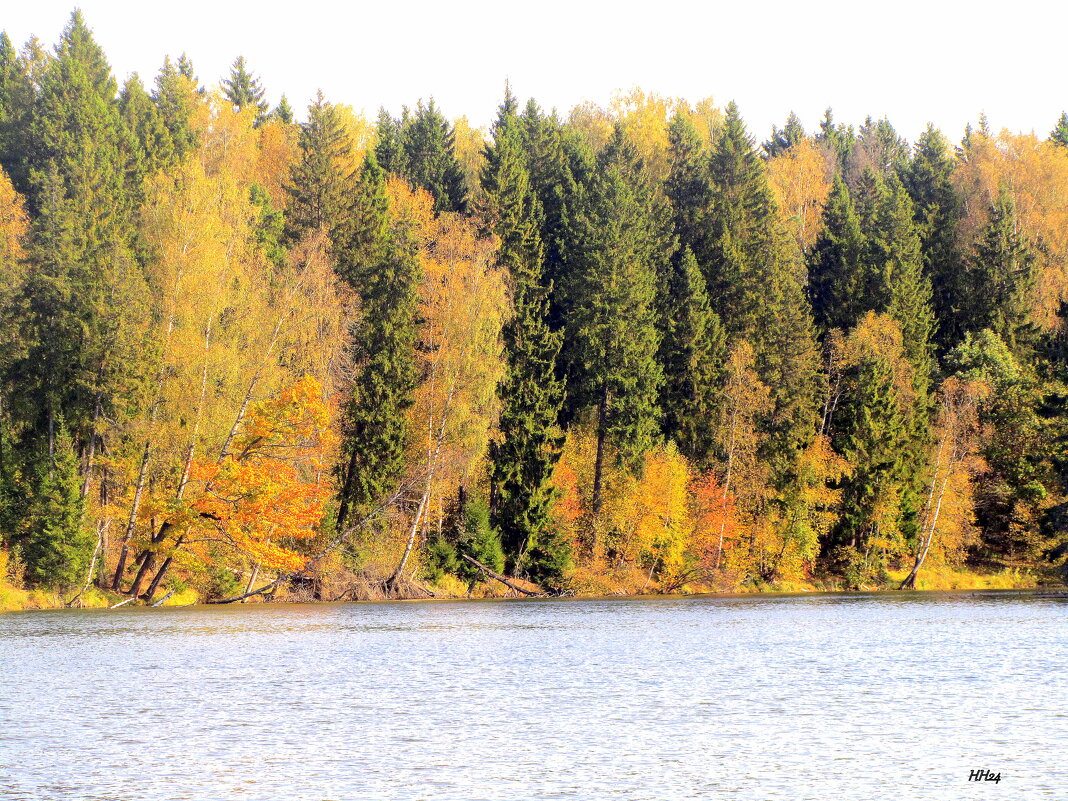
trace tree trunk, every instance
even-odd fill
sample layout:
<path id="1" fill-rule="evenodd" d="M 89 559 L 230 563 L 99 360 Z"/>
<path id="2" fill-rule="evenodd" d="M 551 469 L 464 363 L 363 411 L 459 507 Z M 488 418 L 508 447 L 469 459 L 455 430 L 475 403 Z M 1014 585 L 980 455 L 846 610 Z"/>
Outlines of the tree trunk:
<path id="1" fill-rule="evenodd" d="M 609 399 L 609 392 L 607 384 L 603 388 L 601 397 L 598 407 L 597 439 L 594 472 L 594 479 L 592 495 L 592 507 L 595 523 L 599 517 L 603 502 L 602 493 L 604 449 L 607 430 L 607 414 Z"/>

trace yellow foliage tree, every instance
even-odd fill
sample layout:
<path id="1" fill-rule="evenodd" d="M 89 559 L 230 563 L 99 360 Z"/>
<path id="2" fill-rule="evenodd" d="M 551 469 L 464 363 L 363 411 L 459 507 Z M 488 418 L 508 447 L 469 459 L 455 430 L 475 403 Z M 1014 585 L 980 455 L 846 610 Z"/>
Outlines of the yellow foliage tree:
<path id="1" fill-rule="evenodd" d="M 830 191 L 833 166 L 822 149 L 812 139 L 804 139 L 768 161 L 768 177 L 776 197 L 781 215 L 800 252 L 805 253 L 814 243 L 819 231 L 824 206 Z"/>

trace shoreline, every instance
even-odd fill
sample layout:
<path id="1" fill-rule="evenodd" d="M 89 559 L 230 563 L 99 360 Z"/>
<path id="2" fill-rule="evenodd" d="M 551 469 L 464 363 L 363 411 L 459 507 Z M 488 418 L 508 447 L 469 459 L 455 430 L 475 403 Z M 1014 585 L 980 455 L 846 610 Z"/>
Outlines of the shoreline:
<path id="1" fill-rule="evenodd" d="M 496 601 L 549 601 L 654 600 L 710 598 L 738 599 L 814 597 L 818 596 L 859 597 L 875 595 L 952 594 L 972 593 L 995 594 L 1017 592 L 1047 592 L 1055 596 L 1068 595 L 1068 584 L 1053 573 L 1035 575 L 1026 570 L 1022 575 L 1015 569 L 1007 569 L 1001 573 L 955 572 L 949 586 L 926 586 L 927 582 L 920 581 L 915 589 L 901 590 L 892 585 L 844 589 L 811 584 L 747 589 L 740 588 L 669 593 L 643 592 L 590 592 L 525 596 L 483 585 L 478 594 L 443 594 L 433 597 L 420 596 L 389 598 L 355 598 L 344 600 L 327 600 L 288 596 L 266 601 L 257 599 L 227 606 L 318 605 L 385 603 L 430 603 Z M 60 596 L 42 591 L 20 590 L 0 581 L 0 612 L 53 611 L 70 609 L 153 608 L 181 608 L 216 606 L 190 594 L 174 596 L 158 607 L 129 603 L 125 596 L 91 587 L 79 604 L 69 606 Z"/>

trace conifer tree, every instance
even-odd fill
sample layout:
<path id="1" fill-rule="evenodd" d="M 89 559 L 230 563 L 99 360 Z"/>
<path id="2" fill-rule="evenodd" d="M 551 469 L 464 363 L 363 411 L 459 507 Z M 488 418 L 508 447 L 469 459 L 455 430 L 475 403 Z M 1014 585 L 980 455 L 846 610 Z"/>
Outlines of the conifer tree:
<path id="1" fill-rule="evenodd" d="M 16 539 L 26 566 L 26 579 L 33 585 L 69 590 L 85 579 L 95 539 L 86 525 L 78 462 L 71 440 L 61 423 L 51 451 L 40 454 L 30 466 L 30 479 Z"/>
<path id="2" fill-rule="evenodd" d="M 592 508 L 595 515 L 600 513 L 605 447 L 613 448 L 618 461 L 631 468 L 656 437 L 659 418 L 658 396 L 663 377 L 656 358 L 661 340 L 655 314 L 660 261 L 671 250 L 666 209 L 644 172 L 644 165 L 619 124 L 601 153 L 581 205 L 568 220 L 571 232 L 566 293 L 570 401 L 578 407 L 596 408 L 597 455 L 595 460 Z"/>
<path id="3" fill-rule="evenodd" d="M 848 188 L 840 174 L 836 174 L 823 214 L 823 226 L 810 255 L 809 274 L 809 290 L 816 322 L 824 332 L 833 328 L 847 329 L 855 325 L 865 311 L 870 310 L 867 286 L 866 240 Z"/>
<path id="4" fill-rule="evenodd" d="M 405 159 L 401 135 L 407 119 L 407 109 L 405 108 L 401 119 L 394 119 L 383 107 L 379 112 L 376 125 L 376 138 L 375 151 L 376 159 L 383 170 L 390 174 L 404 175 L 405 171 Z"/>
<path id="5" fill-rule="evenodd" d="M 934 335 L 944 351 L 961 340 L 966 328 L 963 318 L 968 292 L 964 277 L 964 267 L 957 240 L 957 231 L 962 214 L 961 201 L 952 179 L 955 160 L 948 143 L 937 129 L 929 125 L 917 142 L 912 159 L 904 173 L 904 182 L 913 204 L 917 229 L 920 239 L 925 271 L 932 285 L 932 304 L 937 324 Z"/>
<path id="6" fill-rule="evenodd" d="M 283 94 L 278 104 L 272 113 L 273 117 L 284 124 L 289 125 L 294 122 L 294 115 L 293 110 L 285 94 Z"/>
<path id="7" fill-rule="evenodd" d="M 579 195 L 579 188 L 586 179 L 592 166 L 592 157 L 569 140 L 555 114 L 545 115 L 532 98 L 524 108 L 520 118 L 523 141 L 523 150 L 526 154 L 531 186 L 541 207 L 540 236 L 544 250 L 543 286 L 550 289 L 550 326 L 556 331 L 563 327 L 561 297 L 566 267 L 564 255 L 568 248 L 569 230 L 567 224 L 569 209 L 574 206 Z"/>
<path id="8" fill-rule="evenodd" d="M 1049 139 L 1052 142 L 1068 148 L 1068 112 L 1063 112 L 1059 119 L 1057 124 L 1050 134 Z"/>
<path id="9" fill-rule="evenodd" d="M 157 107 L 162 121 L 169 133 L 175 159 L 179 160 L 197 145 L 197 137 L 191 126 L 191 118 L 194 111 L 196 94 L 195 80 L 187 75 L 167 57 L 157 77 L 152 97 Z"/>
<path id="10" fill-rule="evenodd" d="M 779 481 L 787 481 L 798 452 L 813 437 L 819 381 L 819 365 L 809 303 L 805 296 L 802 265 L 795 262 L 769 186 L 763 161 L 758 154 L 734 103 L 728 106 L 725 122 L 710 163 L 715 196 L 710 214 L 711 245 L 709 262 L 705 266 L 710 298 L 730 336 L 749 340 L 755 347 L 761 380 L 772 389 L 774 402 L 766 453 L 775 463 L 773 469 Z"/>
<path id="11" fill-rule="evenodd" d="M 133 136 L 137 149 L 133 182 L 135 190 L 139 193 L 144 178 L 174 164 L 174 143 L 161 115 L 137 75 L 133 74 L 124 85 L 119 97 L 119 110 L 127 128 Z"/>
<path id="12" fill-rule="evenodd" d="M 681 453 L 698 464 L 708 463 L 715 444 L 715 424 L 727 353 L 725 334 L 718 316 L 711 310 L 703 277 L 691 250 L 685 248 L 675 257 L 662 308 L 664 334 L 660 358 L 665 378 L 661 397 L 665 436 L 675 440 Z"/>
<path id="13" fill-rule="evenodd" d="M 853 128 L 844 124 L 835 124 L 832 109 L 827 107 L 824 118 L 820 124 L 820 131 L 816 136 L 816 140 L 824 145 L 835 158 L 840 170 L 845 165 L 853 149 L 855 141 L 855 133 Z"/>
<path id="14" fill-rule="evenodd" d="M 518 573 L 529 550 L 533 555 L 532 573 L 540 577 L 564 562 L 559 553 L 562 543 L 551 537 L 548 509 L 554 497 L 549 481 L 564 439 L 558 425 L 563 387 L 555 375 L 562 334 L 550 330 L 547 319 L 549 288 L 543 284 L 543 252 L 539 222 L 541 208 L 530 182 L 516 100 L 508 88 L 492 132 L 494 141 L 487 149 L 482 179 L 490 228 L 499 240 L 498 262 L 508 270 L 512 280 L 514 315 L 503 328 L 507 373 L 499 389 L 502 408 L 499 421 L 500 439 L 491 445 L 492 517 L 501 534 L 509 569 Z"/>
<path id="15" fill-rule="evenodd" d="M 1026 362 L 1031 357 L 1038 338 L 1038 331 L 1031 319 L 1034 289 L 1037 279 L 1036 258 L 1019 231 L 1013 195 L 1003 186 L 990 212 L 990 218 L 971 260 L 973 299 L 968 319 L 975 330 L 989 329 L 1000 337 L 1019 361 Z"/>
<path id="16" fill-rule="evenodd" d="M 783 129 L 773 126 L 771 137 L 763 145 L 764 154 L 766 158 L 773 158 L 786 152 L 791 147 L 804 139 L 806 135 L 804 128 L 799 118 L 795 113 L 791 112 Z"/>
<path id="17" fill-rule="evenodd" d="M 326 102 L 320 91 L 315 100 L 308 108 L 308 121 L 300 126 L 298 137 L 299 158 L 295 162 L 287 189 L 289 200 L 286 217 L 287 240 L 293 242 L 306 232 L 325 228 L 330 237 L 335 259 L 340 264 L 343 234 L 342 230 L 347 224 L 347 217 L 355 195 L 356 178 L 346 166 L 351 152 L 351 144 L 336 106 Z"/>
<path id="18" fill-rule="evenodd" d="M 342 425 L 342 460 L 338 470 L 340 502 L 337 523 L 338 533 L 344 533 L 354 513 L 365 513 L 392 489 L 404 466 L 409 434 L 406 411 L 411 407 L 416 383 L 415 351 L 418 323 L 418 289 L 421 277 L 417 244 L 406 230 L 390 228 L 384 171 L 379 167 L 372 152 L 367 153 L 362 167 L 347 230 L 341 242 L 340 275 L 359 293 L 362 313 L 351 338 L 352 360 L 356 370 Z"/>
<path id="19" fill-rule="evenodd" d="M 426 189 L 435 199 L 435 211 L 466 212 L 468 203 L 466 179 L 455 152 L 454 132 L 432 99 L 427 104 L 419 103 L 415 114 L 407 124 L 403 125 L 400 138 L 404 156 L 403 169 L 397 171 L 411 182 Z"/>
<path id="20" fill-rule="evenodd" d="M 675 232 L 681 248 L 689 249 L 699 265 L 707 264 L 710 258 L 709 217 L 713 199 L 713 190 L 708 156 L 697 131 L 688 117 L 676 114 L 671 121 L 668 132 L 669 140 L 669 173 L 665 188 L 666 193 L 673 207 Z"/>
<path id="21" fill-rule="evenodd" d="M 222 82 L 225 97 L 236 109 L 241 110 L 250 107 L 256 110 L 256 125 L 262 124 L 266 120 L 269 106 L 264 98 L 265 92 L 258 77 L 249 72 L 243 56 L 239 56 L 233 63 L 229 77 Z"/>

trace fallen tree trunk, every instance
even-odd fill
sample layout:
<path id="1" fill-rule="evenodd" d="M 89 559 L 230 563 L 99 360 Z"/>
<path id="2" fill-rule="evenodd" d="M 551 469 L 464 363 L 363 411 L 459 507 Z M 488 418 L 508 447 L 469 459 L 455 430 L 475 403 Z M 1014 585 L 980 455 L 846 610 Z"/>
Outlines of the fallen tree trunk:
<path id="1" fill-rule="evenodd" d="M 506 577 L 497 573 L 471 557 L 465 554 L 461 554 L 462 558 L 481 570 L 487 575 L 513 589 L 528 596 L 536 597 L 545 595 L 545 593 L 528 590 L 519 586 Z"/>

